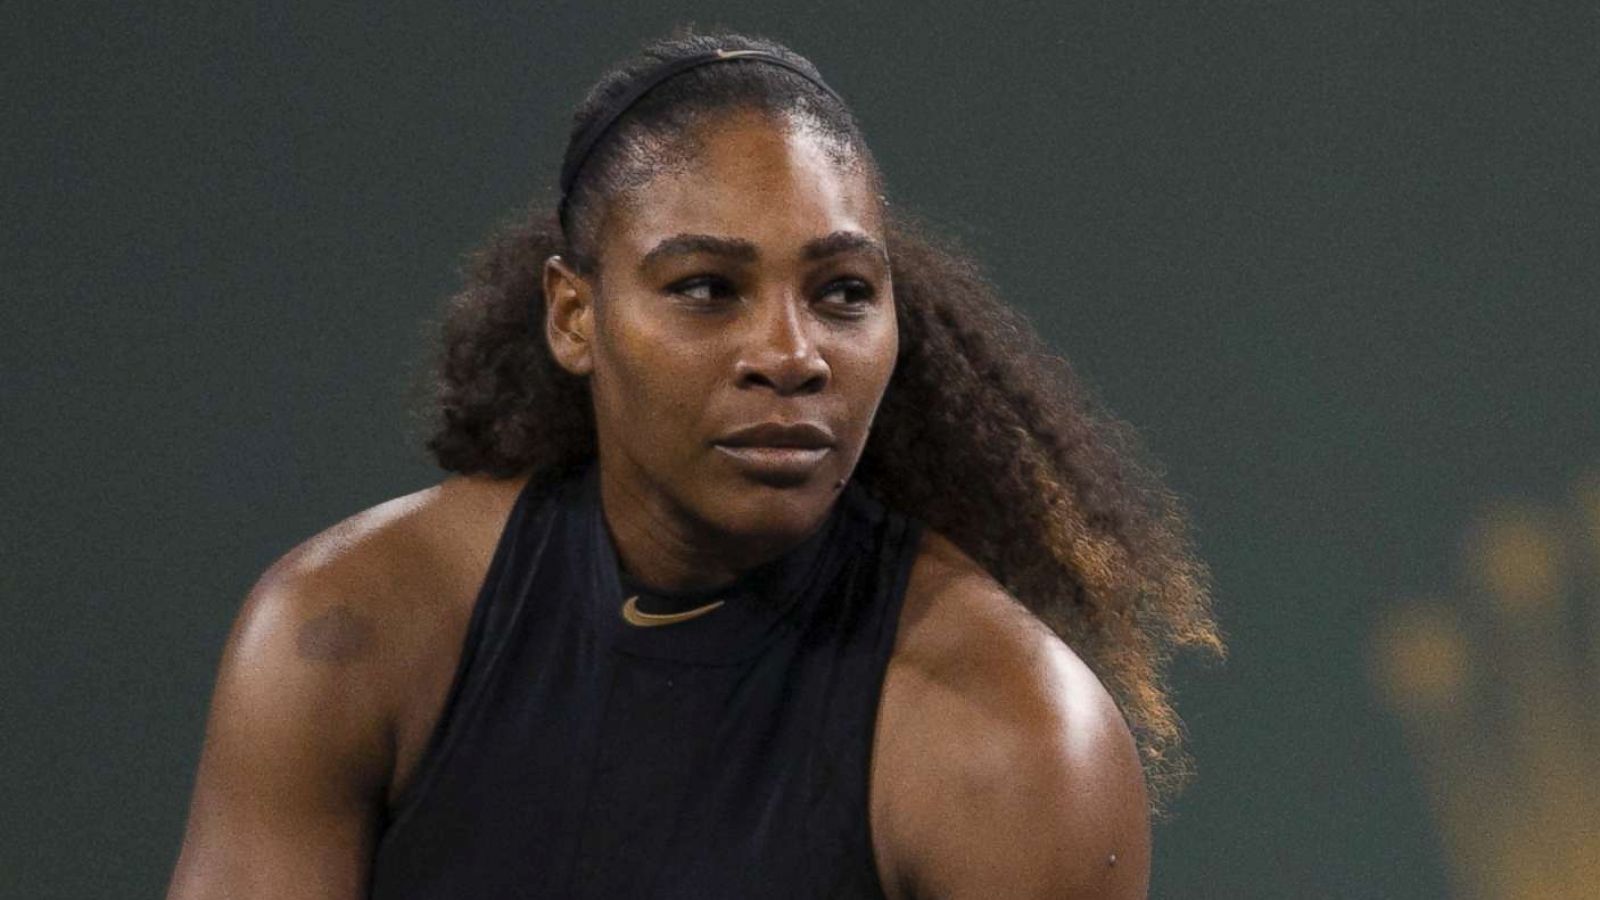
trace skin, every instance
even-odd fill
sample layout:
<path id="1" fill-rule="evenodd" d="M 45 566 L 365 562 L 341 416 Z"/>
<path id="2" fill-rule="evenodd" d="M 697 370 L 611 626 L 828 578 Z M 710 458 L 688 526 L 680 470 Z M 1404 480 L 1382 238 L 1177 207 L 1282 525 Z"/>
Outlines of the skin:
<path id="1" fill-rule="evenodd" d="M 648 585 L 668 589 L 716 586 L 792 547 L 820 524 L 859 458 L 881 396 L 893 371 L 898 344 L 880 203 L 864 174 L 840 171 L 823 144 L 808 131 L 774 127 L 767 119 L 741 114 L 699 150 L 700 165 L 655 177 L 643 191 L 614 201 L 600 232 L 597 279 L 582 278 L 557 257 L 546 265 L 547 335 L 557 362 L 572 373 L 589 377 L 594 400 L 604 507 L 625 569 Z M 731 430 L 767 421 L 820 423 L 838 442 L 802 483 L 776 483 L 751 477 L 713 443 Z"/>
<path id="2" fill-rule="evenodd" d="M 561 365 L 592 378 L 599 437 L 603 508 L 625 568 L 645 583 L 667 588 L 716 585 L 794 545 L 820 523 L 856 462 L 895 358 L 892 283 L 872 244 L 883 245 L 881 207 L 868 177 L 830 157 L 813 134 L 783 122 L 738 113 L 719 122 L 695 165 L 662 176 L 606 214 L 597 277 L 583 277 L 558 259 L 546 266 L 547 338 Z M 354 516 L 296 548 L 266 572 L 244 604 L 223 652 L 188 824 L 168 898 L 363 898 L 379 820 L 413 775 L 445 700 L 477 591 L 521 480 L 457 477 Z M 1129 898 L 1146 896 L 1149 865 L 1147 802 L 1134 743 L 1110 696 L 1078 658 L 951 542 L 929 529 L 914 563 L 874 735 L 868 817 L 880 879 L 889 898 Z M 762 420 L 825 421 L 838 440 L 816 473 L 782 486 L 752 478 L 710 445 L 727 430 Z M 747 244 L 738 253 L 647 254 L 680 233 L 710 235 Z M 842 232 L 868 239 L 820 256 L 805 249 Z"/>

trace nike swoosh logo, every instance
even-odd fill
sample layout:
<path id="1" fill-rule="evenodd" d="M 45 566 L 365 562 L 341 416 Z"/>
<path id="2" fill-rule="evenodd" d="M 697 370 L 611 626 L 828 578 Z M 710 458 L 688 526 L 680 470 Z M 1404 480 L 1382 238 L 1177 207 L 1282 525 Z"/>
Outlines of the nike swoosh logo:
<path id="1" fill-rule="evenodd" d="M 632 625 L 642 627 L 653 627 L 673 624 L 693 619 L 710 612 L 725 603 L 721 600 L 703 606 L 677 613 L 663 614 L 654 614 L 643 612 L 637 608 L 638 595 L 626 599 L 621 609 L 622 618 Z"/>

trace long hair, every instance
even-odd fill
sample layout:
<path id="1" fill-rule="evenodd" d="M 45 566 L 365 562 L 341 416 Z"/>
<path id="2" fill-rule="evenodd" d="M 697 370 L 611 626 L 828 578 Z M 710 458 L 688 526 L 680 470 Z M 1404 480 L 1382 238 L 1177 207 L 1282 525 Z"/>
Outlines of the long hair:
<path id="1" fill-rule="evenodd" d="M 967 254 L 898 214 L 886 226 L 901 349 L 854 477 L 892 508 L 918 518 L 953 541 L 1084 659 L 1116 699 L 1138 743 L 1155 810 L 1186 780 L 1190 767 L 1164 677 L 1173 650 L 1187 645 L 1221 654 L 1223 646 L 1211 613 L 1207 569 L 1194 553 L 1182 507 L 1141 454 L 1131 428 L 1097 409 L 1064 359 L 1049 350 L 1024 317 L 1003 302 Z M 580 254 L 608 195 L 640 183 L 641 146 L 661 148 L 687 115 L 745 103 L 754 91 L 767 109 L 783 108 L 785 94 L 808 97 L 807 116 L 830 118 L 836 132 L 860 144 L 855 122 L 803 79 L 774 65 L 721 63 L 681 75 L 637 117 L 630 113 L 605 151 L 597 152 L 570 209 L 580 235 L 565 235 L 553 210 L 540 207 L 498 231 L 471 259 L 464 288 L 447 305 L 433 387 L 433 432 L 426 445 L 442 468 L 458 473 L 555 479 L 597 454 L 593 409 L 586 381 L 561 370 L 529 321 L 543 321 L 542 266 L 550 255 Z M 689 35 L 655 43 L 644 56 L 604 77 L 575 118 L 574 129 L 648 64 L 714 46 L 772 49 L 794 56 L 779 44 L 741 35 Z"/>

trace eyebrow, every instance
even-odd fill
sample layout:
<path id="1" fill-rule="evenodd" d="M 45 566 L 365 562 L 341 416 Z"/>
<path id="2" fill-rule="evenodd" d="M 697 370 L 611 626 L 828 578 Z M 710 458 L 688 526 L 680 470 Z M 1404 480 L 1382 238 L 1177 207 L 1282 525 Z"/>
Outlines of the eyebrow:
<path id="1" fill-rule="evenodd" d="M 759 258 L 759 252 L 755 244 L 745 240 L 711 235 L 686 233 L 664 238 L 645 254 L 639 268 L 645 269 L 662 258 L 700 253 L 725 257 L 738 262 L 753 262 Z M 857 231 L 838 231 L 806 243 L 801 250 L 801 257 L 807 261 L 814 261 L 845 253 L 865 251 L 887 264 L 888 256 L 882 245 L 871 237 Z"/>

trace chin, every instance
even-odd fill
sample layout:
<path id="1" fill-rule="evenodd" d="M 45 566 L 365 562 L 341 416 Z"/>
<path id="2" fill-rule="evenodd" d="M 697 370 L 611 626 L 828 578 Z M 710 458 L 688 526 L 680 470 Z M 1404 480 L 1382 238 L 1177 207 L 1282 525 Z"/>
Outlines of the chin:
<path id="1" fill-rule="evenodd" d="M 840 479 L 835 475 L 820 473 L 803 483 L 775 485 L 736 475 L 732 486 L 715 501 L 720 508 L 719 522 L 729 533 L 765 542 L 789 543 L 801 540 L 822 523 L 837 495 L 832 485 Z"/>

